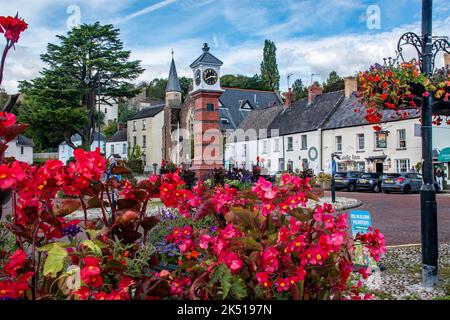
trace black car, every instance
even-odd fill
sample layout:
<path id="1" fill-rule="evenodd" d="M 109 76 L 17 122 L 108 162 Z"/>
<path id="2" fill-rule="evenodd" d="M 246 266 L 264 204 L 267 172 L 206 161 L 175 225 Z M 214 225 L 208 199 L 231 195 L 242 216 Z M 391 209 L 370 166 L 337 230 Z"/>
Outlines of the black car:
<path id="1" fill-rule="evenodd" d="M 356 182 L 356 189 L 359 191 L 371 191 L 377 193 L 381 191 L 381 188 L 382 180 L 384 176 L 382 173 L 365 173 L 361 175 L 361 176 Z"/>
<path id="2" fill-rule="evenodd" d="M 352 192 L 356 190 L 356 183 L 363 173 L 361 172 L 353 171 L 349 171 L 351 172 L 341 172 L 335 173 L 335 189 L 338 190 L 346 190 Z"/>

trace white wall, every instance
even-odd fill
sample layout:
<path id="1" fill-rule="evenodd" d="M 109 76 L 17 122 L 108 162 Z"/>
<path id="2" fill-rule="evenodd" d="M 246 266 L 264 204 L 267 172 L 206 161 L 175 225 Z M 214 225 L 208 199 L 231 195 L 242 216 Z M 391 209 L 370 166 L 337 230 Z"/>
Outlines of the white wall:
<path id="1" fill-rule="evenodd" d="M 336 151 L 336 136 L 342 136 L 342 152 L 339 154 L 343 157 L 347 157 L 356 162 L 361 162 L 365 163 L 365 172 L 375 172 L 375 165 L 368 162 L 365 159 L 371 156 L 379 156 L 386 155 L 387 157 L 383 164 L 384 166 L 384 172 L 397 172 L 396 160 L 401 159 L 409 159 L 410 167 L 414 166 L 421 161 L 421 138 L 414 135 L 414 124 L 418 123 L 418 119 L 411 119 L 407 120 L 397 121 L 387 123 L 382 126 L 383 130 L 389 131 L 387 139 L 387 148 L 379 149 L 375 148 L 375 132 L 371 125 L 336 129 L 323 131 L 323 146 L 322 150 L 323 156 L 324 171 L 331 172 L 331 154 Z M 406 149 L 400 149 L 398 145 L 398 129 L 406 129 Z M 365 146 L 364 150 L 357 150 L 357 134 L 364 134 Z M 346 170 L 352 170 L 357 168 L 350 167 Z M 389 163 L 388 159 L 392 160 Z"/>
<path id="2" fill-rule="evenodd" d="M 28 164 L 32 164 L 33 162 L 33 147 L 29 146 L 25 146 L 19 145 L 17 144 L 17 140 L 12 140 L 14 141 L 10 141 L 7 145 L 8 147 L 5 153 L 5 157 L 13 157 L 18 161 L 27 162 Z"/>
<path id="3" fill-rule="evenodd" d="M 107 142 L 106 145 L 106 158 L 108 158 L 113 154 L 118 154 L 123 159 L 127 159 L 128 157 L 128 145 L 127 141 L 121 141 L 117 142 Z M 112 152 L 112 146 L 114 146 L 114 152 Z"/>

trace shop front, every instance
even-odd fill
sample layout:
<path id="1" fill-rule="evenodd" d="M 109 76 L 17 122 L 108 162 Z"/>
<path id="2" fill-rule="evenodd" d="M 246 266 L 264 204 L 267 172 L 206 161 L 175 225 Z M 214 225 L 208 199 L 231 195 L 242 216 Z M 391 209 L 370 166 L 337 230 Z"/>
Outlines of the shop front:
<path id="1" fill-rule="evenodd" d="M 450 147 L 448 147 L 441 150 L 437 150 L 437 159 L 435 159 L 434 166 L 434 171 L 436 177 L 438 170 L 439 169 L 443 172 L 444 182 L 444 188 L 446 189 L 450 189 Z"/>

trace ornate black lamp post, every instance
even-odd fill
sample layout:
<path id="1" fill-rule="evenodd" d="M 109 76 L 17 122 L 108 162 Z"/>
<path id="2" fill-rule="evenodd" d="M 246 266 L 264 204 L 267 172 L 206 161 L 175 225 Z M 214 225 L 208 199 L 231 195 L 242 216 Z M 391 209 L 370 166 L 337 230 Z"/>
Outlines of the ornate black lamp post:
<path id="1" fill-rule="evenodd" d="M 436 191 L 434 187 L 432 152 L 432 127 L 433 105 L 433 97 L 431 92 L 428 97 L 423 98 L 422 109 L 422 135 L 423 183 L 420 194 L 421 200 L 421 226 L 422 248 L 422 265 L 423 287 L 432 287 L 437 284 L 438 262 L 438 241 L 437 212 Z M 410 32 L 403 34 L 398 43 L 398 51 L 401 57 L 402 46 L 407 45 L 411 45 L 417 50 L 421 71 L 431 77 L 434 67 L 435 57 L 439 51 L 444 51 L 450 53 L 450 44 L 447 39 L 442 37 L 434 38 L 432 35 L 432 0 L 422 0 L 422 36 L 420 37 L 414 33 Z"/>

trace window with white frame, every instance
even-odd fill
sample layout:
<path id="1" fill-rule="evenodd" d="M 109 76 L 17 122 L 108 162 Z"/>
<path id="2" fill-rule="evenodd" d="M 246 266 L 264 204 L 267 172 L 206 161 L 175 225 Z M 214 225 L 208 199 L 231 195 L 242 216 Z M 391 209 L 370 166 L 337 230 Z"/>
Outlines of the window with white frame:
<path id="1" fill-rule="evenodd" d="M 114 147 L 115 147 L 113 143 L 111 146 L 111 154 L 114 154 L 114 150 L 115 152 Z"/>
<path id="2" fill-rule="evenodd" d="M 24 153 L 24 146 L 21 146 L 21 155 L 25 154 Z"/>
<path id="3" fill-rule="evenodd" d="M 342 152 L 342 136 L 336 136 L 335 139 L 335 148 L 336 152 Z"/>
<path id="4" fill-rule="evenodd" d="M 267 141 L 262 141 L 262 152 L 263 154 L 267 154 Z"/>
<path id="5" fill-rule="evenodd" d="M 137 143 L 137 138 L 135 135 L 133 138 L 133 146 L 136 147 Z"/>
<path id="6" fill-rule="evenodd" d="M 365 148 L 365 143 L 364 134 L 357 134 L 357 150 L 359 151 L 363 151 Z"/>
<path id="7" fill-rule="evenodd" d="M 293 137 L 288 137 L 287 140 L 287 151 L 293 151 Z"/>
<path id="8" fill-rule="evenodd" d="M 127 154 L 127 146 L 125 142 L 122 146 L 122 154 Z"/>
<path id="9" fill-rule="evenodd" d="M 133 121 L 133 131 L 136 131 L 136 121 Z"/>
<path id="10" fill-rule="evenodd" d="M 397 159 L 396 162 L 396 171 L 397 173 L 401 173 L 408 172 L 410 167 L 410 160 L 408 159 Z"/>
<path id="11" fill-rule="evenodd" d="M 398 131 L 397 129 L 398 143 L 398 148 L 401 149 L 406 149 L 406 130 L 404 129 L 399 129 Z"/>
<path id="12" fill-rule="evenodd" d="M 146 135 L 143 135 L 143 146 L 142 144 L 143 148 L 146 148 L 146 142 L 147 138 L 146 140 Z"/>
<path id="13" fill-rule="evenodd" d="M 242 152 L 242 156 L 245 157 L 247 156 L 247 146 L 245 143 L 243 146 Z"/>
<path id="14" fill-rule="evenodd" d="M 307 135 L 301 135 L 301 149 L 303 150 L 307 150 L 308 146 L 307 139 Z"/>
<path id="15" fill-rule="evenodd" d="M 145 120 L 146 119 L 142 120 L 142 130 L 146 130 L 146 121 Z"/>
<path id="16" fill-rule="evenodd" d="M 279 152 L 279 139 L 275 139 L 274 142 L 274 152 Z"/>

